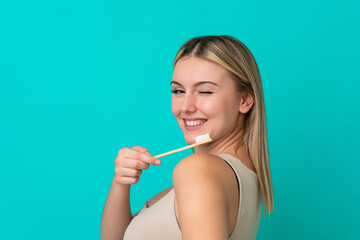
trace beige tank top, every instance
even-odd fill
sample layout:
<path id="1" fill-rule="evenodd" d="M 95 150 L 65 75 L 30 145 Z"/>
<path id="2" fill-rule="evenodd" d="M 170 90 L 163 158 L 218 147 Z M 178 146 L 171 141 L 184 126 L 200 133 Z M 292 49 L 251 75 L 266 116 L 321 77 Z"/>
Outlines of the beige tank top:
<path id="1" fill-rule="evenodd" d="M 218 156 L 222 158 L 231 166 L 235 173 L 238 181 L 240 194 L 238 215 L 236 224 L 234 230 L 228 240 L 255 240 L 258 230 L 260 220 L 262 199 L 261 190 L 258 179 L 257 174 L 248 168 L 238 159 L 228 154 L 218 154 Z M 136 217 L 134 217 L 127 228 L 123 240 L 181 240 L 182 238 L 180 229 L 176 218 L 174 205 L 175 195 L 173 187 L 169 192 L 154 204 L 148 208 L 146 202 Z"/>

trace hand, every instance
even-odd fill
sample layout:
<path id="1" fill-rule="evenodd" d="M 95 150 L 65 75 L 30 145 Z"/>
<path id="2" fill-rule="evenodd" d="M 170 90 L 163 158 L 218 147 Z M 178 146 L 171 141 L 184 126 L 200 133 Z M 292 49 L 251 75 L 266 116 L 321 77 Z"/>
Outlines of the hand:
<path id="1" fill-rule="evenodd" d="M 124 148 L 118 151 L 118 155 L 115 161 L 115 178 L 116 182 L 120 184 L 129 185 L 134 184 L 138 182 L 142 173 L 142 170 L 145 170 L 149 168 L 149 164 L 156 165 L 160 165 L 160 160 L 152 156 L 146 148 L 138 146 L 131 148 Z"/>

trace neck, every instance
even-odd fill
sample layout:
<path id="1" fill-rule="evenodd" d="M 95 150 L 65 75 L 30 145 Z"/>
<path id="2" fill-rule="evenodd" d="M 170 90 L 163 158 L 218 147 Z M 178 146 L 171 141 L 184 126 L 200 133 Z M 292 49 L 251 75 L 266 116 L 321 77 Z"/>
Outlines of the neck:
<path id="1" fill-rule="evenodd" d="M 207 144 L 205 144 L 195 147 L 195 153 L 203 153 L 216 154 L 220 154 L 225 153 L 237 156 L 237 151 L 236 147 L 238 143 L 241 139 L 244 133 L 244 129 L 243 127 L 239 127 L 239 128 L 227 135 L 213 141 Z"/>

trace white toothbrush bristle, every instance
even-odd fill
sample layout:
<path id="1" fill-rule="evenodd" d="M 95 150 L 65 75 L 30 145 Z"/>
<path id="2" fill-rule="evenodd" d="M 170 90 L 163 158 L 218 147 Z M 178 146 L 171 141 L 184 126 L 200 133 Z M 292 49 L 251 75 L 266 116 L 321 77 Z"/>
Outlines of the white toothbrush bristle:
<path id="1" fill-rule="evenodd" d="M 198 136 L 196 137 L 195 138 L 196 143 L 204 141 L 210 139 L 210 137 L 208 133 L 207 134 Z"/>

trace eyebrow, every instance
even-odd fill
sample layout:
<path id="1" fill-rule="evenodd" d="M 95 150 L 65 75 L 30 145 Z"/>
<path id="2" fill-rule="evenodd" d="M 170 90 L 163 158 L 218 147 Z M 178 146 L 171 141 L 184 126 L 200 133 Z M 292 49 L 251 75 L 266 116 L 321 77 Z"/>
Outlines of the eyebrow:
<path id="1" fill-rule="evenodd" d="M 196 83 L 195 82 L 194 87 L 196 87 L 203 84 L 212 84 L 216 86 L 217 86 L 219 85 L 215 83 L 210 81 L 201 81 Z M 180 85 L 180 83 L 175 81 L 171 81 L 170 84 L 170 85 L 172 84 L 176 84 L 182 87 L 183 87 L 181 83 Z"/>

